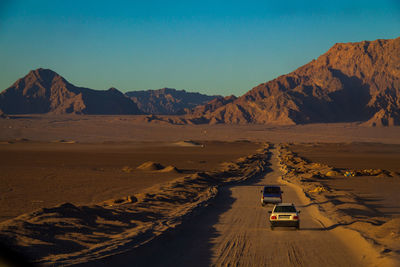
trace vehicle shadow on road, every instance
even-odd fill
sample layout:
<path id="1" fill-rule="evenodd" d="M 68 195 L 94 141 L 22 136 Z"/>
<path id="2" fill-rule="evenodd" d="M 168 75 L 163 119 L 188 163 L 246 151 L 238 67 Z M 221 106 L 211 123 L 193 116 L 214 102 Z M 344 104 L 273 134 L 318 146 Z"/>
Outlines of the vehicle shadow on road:
<path id="1" fill-rule="evenodd" d="M 326 231 L 327 229 L 323 227 L 302 227 L 297 231 Z"/>

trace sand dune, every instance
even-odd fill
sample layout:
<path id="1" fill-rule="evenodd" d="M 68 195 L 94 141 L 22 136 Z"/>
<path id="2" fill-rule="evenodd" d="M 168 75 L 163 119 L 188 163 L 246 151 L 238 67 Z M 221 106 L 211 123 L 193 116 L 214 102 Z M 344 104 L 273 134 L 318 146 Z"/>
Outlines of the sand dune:
<path id="1" fill-rule="evenodd" d="M 53 142 L 58 143 L 73 144 L 77 142 L 73 140 L 69 140 L 61 139 L 60 140 L 56 140 Z"/>
<path id="2" fill-rule="evenodd" d="M 185 147 L 204 147 L 204 145 L 194 141 L 188 140 L 186 141 L 181 141 L 174 143 L 173 144 L 173 145 Z"/>
<path id="3" fill-rule="evenodd" d="M 138 166 L 137 169 L 148 171 L 154 171 L 164 169 L 164 166 L 159 163 L 150 161 L 148 161 Z"/>
<path id="4" fill-rule="evenodd" d="M 254 153 L 260 144 L 256 143 L 234 142 L 205 142 L 206 148 L 170 146 L 171 142 L 158 142 L 120 143 L 116 142 L 98 143 L 85 143 L 67 144 L 48 142 L 21 141 L 17 142 L 0 144 L 0 222 L 15 217 L 24 213 L 32 212 L 41 208 L 49 208 L 68 202 L 77 205 L 89 205 L 138 193 L 156 184 L 164 183 L 182 176 L 200 172 L 216 170 L 222 161 L 232 161 L 244 155 Z M 171 171 L 167 172 L 138 170 L 137 167 L 147 161 L 157 162 L 165 166 L 175 166 L 180 172 Z"/>
<path id="5" fill-rule="evenodd" d="M 266 157 L 268 146 L 255 154 L 231 163 L 229 168 L 223 170 L 211 172 L 201 172 L 176 179 L 170 182 L 152 187 L 137 195 L 104 202 L 98 205 L 78 206 L 68 203 L 52 208 L 45 208 L 32 213 L 25 214 L 0 224 L 0 240 L 9 244 L 16 250 L 30 256 L 34 262 L 46 265 L 65 265 L 81 263 L 122 252 L 141 245 L 174 228 L 181 224 L 185 217 L 194 212 L 197 208 L 206 206 L 209 201 L 216 196 L 219 186 L 223 184 L 242 181 L 262 174 L 267 166 Z M 156 164 L 152 162 L 146 162 L 145 167 L 153 168 Z"/>
<path id="6" fill-rule="evenodd" d="M 382 142 L 390 144 L 399 143 L 399 128 L 367 128 L 354 124 L 322 124 L 279 127 L 262 125 L 230 126 L 221 125 L 207 126 L 165 126 L 140 123 L 136 117 L 126 116 L 84 116 L 64 121 L 59 118 L 41 116 L 23 117 L 14 116 L 9 120 L 2 120 L 0 136 L 6 144 L 1 147 L 1 180 L 7 186 L 1 187 L 2 219 L 12 218 L 19 214 L 4 214 L 4 203 L 28 214 L 1 223 L 1 240 L 5 240 L 42 263 L 78 263 L 120 252 L 127 248 L 133 248 L 151 240 L 179 225 L 186 216 L 207 205 L 223 182 L 238 181 L 261 172 L 263 167 L 261 159 L 243 156 L 254 151 L 256 144 L 251 147 L 244 141 L 215 146 L 219 142 L 209 142 L 204 140 L 270 140 L 276 142 L 361 142 Z M 282 167 L 290 176 L 285 176 L 286 180 L 301 187 L 307 195 L 311 206 L 318 206 L 333 222 L 326 225 L 328 230 L 346 227 L 375 242 L 382 257 L 395 257 L 399 248 L 398 217 L 386 216 L 379 205 L 370 205 L 370 199 L 364 200 L 356 197 L 354 190 L 370 182 L 372 188 L 398 178 L 399 169 L 380 166 L 382 162 L 390 161 L 398 167 L 394 150 L 383 150 L 383 144 L 375 144 L 379 152 L 371 152 L 369 147 L 357 154 L 362 160 L 355 161 L 343 156 L 351 154 L 343 144 L 331 144 L 343 150 L 333 163 L 315 160 L 288 153 L 282 160 Z M 148 171 L 136 168 L 147 161 L 162 164 L 161 168 Z M 78 144 L 47 143 L 43 142 L 62 139 L 76 140 Z M 368 164 L 361 164 L 368 154 L 380 155 L 380 161 L 368 160 Z M 126 141 L 142 141 L 163 140 L 163 144 L 131 143 Z M 333 183 L 339 176 L 346 189 L 338 189 Z M 235 161 L 220 164 L 227 159 L 241 158 Z M 313 143 L 310 148 L 315 149 L 322 144 Z M 181 169 L 182 173 L 173 172 L 173 167 Z M 392 205 L 386 206 L 391 209 L 398 213 Z M 326 159 L 317 154 L 316 159 Z M 24 176 L 25 180 L 12 178 Z M 200 140 L 194 142 L 176 140 Z M 34 188 L 31 184 L 41 184 Z M 27 196 L 33 190 L 35 194 Z"/>
<path id="7" fill-rule="evenodd" d="M 398 173 L 390 172 L 386 170 L 378 169 L 370 169 L 357 171 L 352 169 L 337 169 L 324 164 L 310 162 L 298 156 L 287 148 L 289 146 L 283 145 L 280 149 L 280 160 L 281 168 L 284 173 L 282 177 L 283 180 L 300 186 L 306 196 L 313 204 L 317 204 L 320 210 L 328 218 L 332 221 L 329 225 L 324 225 L 329 229 L 333 229 L 338 226 L 344 226 L 361 234 L 366 240 L 370 240 L 377 249 L 383 256 L 400 260 L 399 246 L 400 237 L 398 229 L 400 229 L 400 219 L 386 216 L 381 212 L 375 208 L 369 206 L 353 193 L 349 190 L 345 191 L 336 189 L 329 186 L 324 181 L 332 179 L 332 175 L 326 175 L 333 171 L 336 176 L 343 176 L 348 173 L 352 173 L 358 176 L 363 176 L 390 177 L 393 179 L 399 179 Z M 346 179 L 360 179 L 350 175 Z M 356 183 L 363 183 L 361 180 Z"/>
<path id="8" fill-rule="evenodd" d="M 166 172 L 170 172 L 181 173 L 181 171 L 177 168 L 174 166 L 170 165 L 165 167 L 160 163 L 149 161 L 147 161 L 137 167 L 138 170 L 147 171 L 151 171 Z"/>
<path id="9" fill-rule="evenodd" d="M 163 172 L 171 172 L 180 173 L 181 171 L 174 166 L 170 165 L 158 171 Z"/>

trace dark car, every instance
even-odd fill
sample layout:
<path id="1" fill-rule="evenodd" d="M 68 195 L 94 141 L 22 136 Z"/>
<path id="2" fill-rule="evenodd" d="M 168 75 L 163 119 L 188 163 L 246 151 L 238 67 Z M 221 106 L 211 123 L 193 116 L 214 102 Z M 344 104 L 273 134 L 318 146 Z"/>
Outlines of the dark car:
<path id="1" fill-rule="evenodd" d="M 282 201 L 282 196 L 283 190 L 282 192 L 280 186 L 274 185 L 266 185 L 268 186 L 264 186 L 263 190 L 261 190 L 262 195 L 261 196 L 261 203 L 263 207 L 266 204 L 274 204 L 281 203 Z"/>

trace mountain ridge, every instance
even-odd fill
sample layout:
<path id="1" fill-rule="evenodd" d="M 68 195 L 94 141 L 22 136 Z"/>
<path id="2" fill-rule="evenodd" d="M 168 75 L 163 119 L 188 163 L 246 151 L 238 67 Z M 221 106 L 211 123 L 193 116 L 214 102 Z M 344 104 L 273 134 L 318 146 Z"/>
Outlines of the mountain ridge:
<path id="1" fill-rule="evenodd" d="M 291 72 L 256 86 L 240 97 L 230 96 L 211 96 L 168 88 L 153 90 L 132 91 L 125 94 L 114 88 L 103 91 L 74 86 L 52 70 L 40 69 L 31 71 L 24 77 L 18 80 L 10 87 L 0 93 L 0 109 L 7 114 L 47 113 L 62 114 L 68 113 L 85 114 L 148 114 L 167 115 L 186 114 L 178 122 L 182 123 L 189 122 L 195 124 L 209 123 L 242 124 L 249 123 L 287 125 L 314 123 L 359 122 L 366 126 L 387 126 L 400 125 L 400 37 L 393 39 L 378 39 L 374 41 L 367 41 L 348 43 L 337 43 L 317 58 Z M 175 121 L 161 117 L 157 120 Z M 148 121 L 153 121 L 155 117 L 151 117 Z"/>
<path id="2" fill-rule="evenodd" d="M 203 94 L 196 92 L 188 92 L 184 90 L 178 90 L 171 88 L 164 88 L 160 89 L 154 90 L 149 90 L 131 91 L 124 93 L 128 96 L 136 103 L 141 111 L 145 113 L 157 115 L 175 115 L 179 114 L 181 115 L 185 113 L 185 109 L 191 109 L 195 107 L 206 103 L 220 96 L 211 96 Z"/>
<path id="3" fill-rule="evenodd" d="M 82 87 L 78 87 L 70 83 L 64 78 L 55 72 L 49 69 L 39 68 L 31 71 L 26 75 L 19 79 L 12 85 L 0 93 L 0 109 L 9 114 L 44 114 L 48 113 L 55 114 L 79 114 L 128 115 L 147 114 L 168 115 L 183 114 L 185 109 L 189 109 L 207 102 L 219 96 L 210 96 L 203 94 L 168 88 L 156 90 L 131 91 L 124 94 L 116 88 L 112 87 L 107 90 L 98 90 Z"/>
<path id="4" fill-rule="evenodd" d="M 11 86 L 0 93 L 0 107 L 6 114 L 30 114 L 41 113 L 64 114 L 70 113 L 75 114 L 141 114 L 137 106 L 122 93 L 116 89 L 110 89 L 105 91 L 95 90 L 87 88 L 74 86 L 54 71 L 47 69 L 40 68 L 31 71 L 24 77 L 19 79 Z"/>
<path id="5" fill-rule="evenodd" d="M 400 36 L 399 38 L 386 40 L 382 39 L 352 43 L 337 43 L 317 59 L 310 62 L 289 73 L 255 87 L 234 101 L 213 110 L 209 110 L 194 117 L 201 117 L 212 123 L 251 123 L 288 125 L 310 123 L 352 122 L 360 121 L 369 126 L 388 126 L 400 124 Z"/>

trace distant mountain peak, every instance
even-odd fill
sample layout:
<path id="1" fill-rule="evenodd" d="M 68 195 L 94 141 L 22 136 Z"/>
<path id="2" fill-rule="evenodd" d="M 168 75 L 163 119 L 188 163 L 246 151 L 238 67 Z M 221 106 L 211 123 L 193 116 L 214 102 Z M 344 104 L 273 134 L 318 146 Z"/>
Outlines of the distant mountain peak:
<path id="1" fill-rule="evenodd" d="M 124 95 L 121 91 L 114 87 L 112 87 L 110 88 L 106 91 L 114 93 L 115 94 L 119 94 Z"/>
<path id="2" fill-rule="evenodd" d="M 38 69 L 31 70 L 28 74 L 28 75 L 32 73 L 39 75 L 39 76 L 44 75 L 59 75 L 56 72 L 50 69 L 42 68 L 36 68 Z"/>
<path id="3" fill-rule="evenodd" d="M 50 113 L 61 114 L 69 113 L 84 114 L 141 114 L 136 105 L 126 96 L 116 89 L 104 91 L 93 90 L 87 88 L 77 87 L 69 83 L 65 79 L 55 72 L 49 69 L 38 68 L 29 72 L 26 76 L 15 82 L 12 86 L 0 93 L 0 107 L 5 113 L 10 114 Z"/>
<path id="4" fill-rule="evenodd" d="M 55 72 L 49 69 L 40 68 L 33 70 L 32 70 L 24 77 L 34 79 L 46 81 L 51 81 L 56 77 L 62 77 Z"/>

